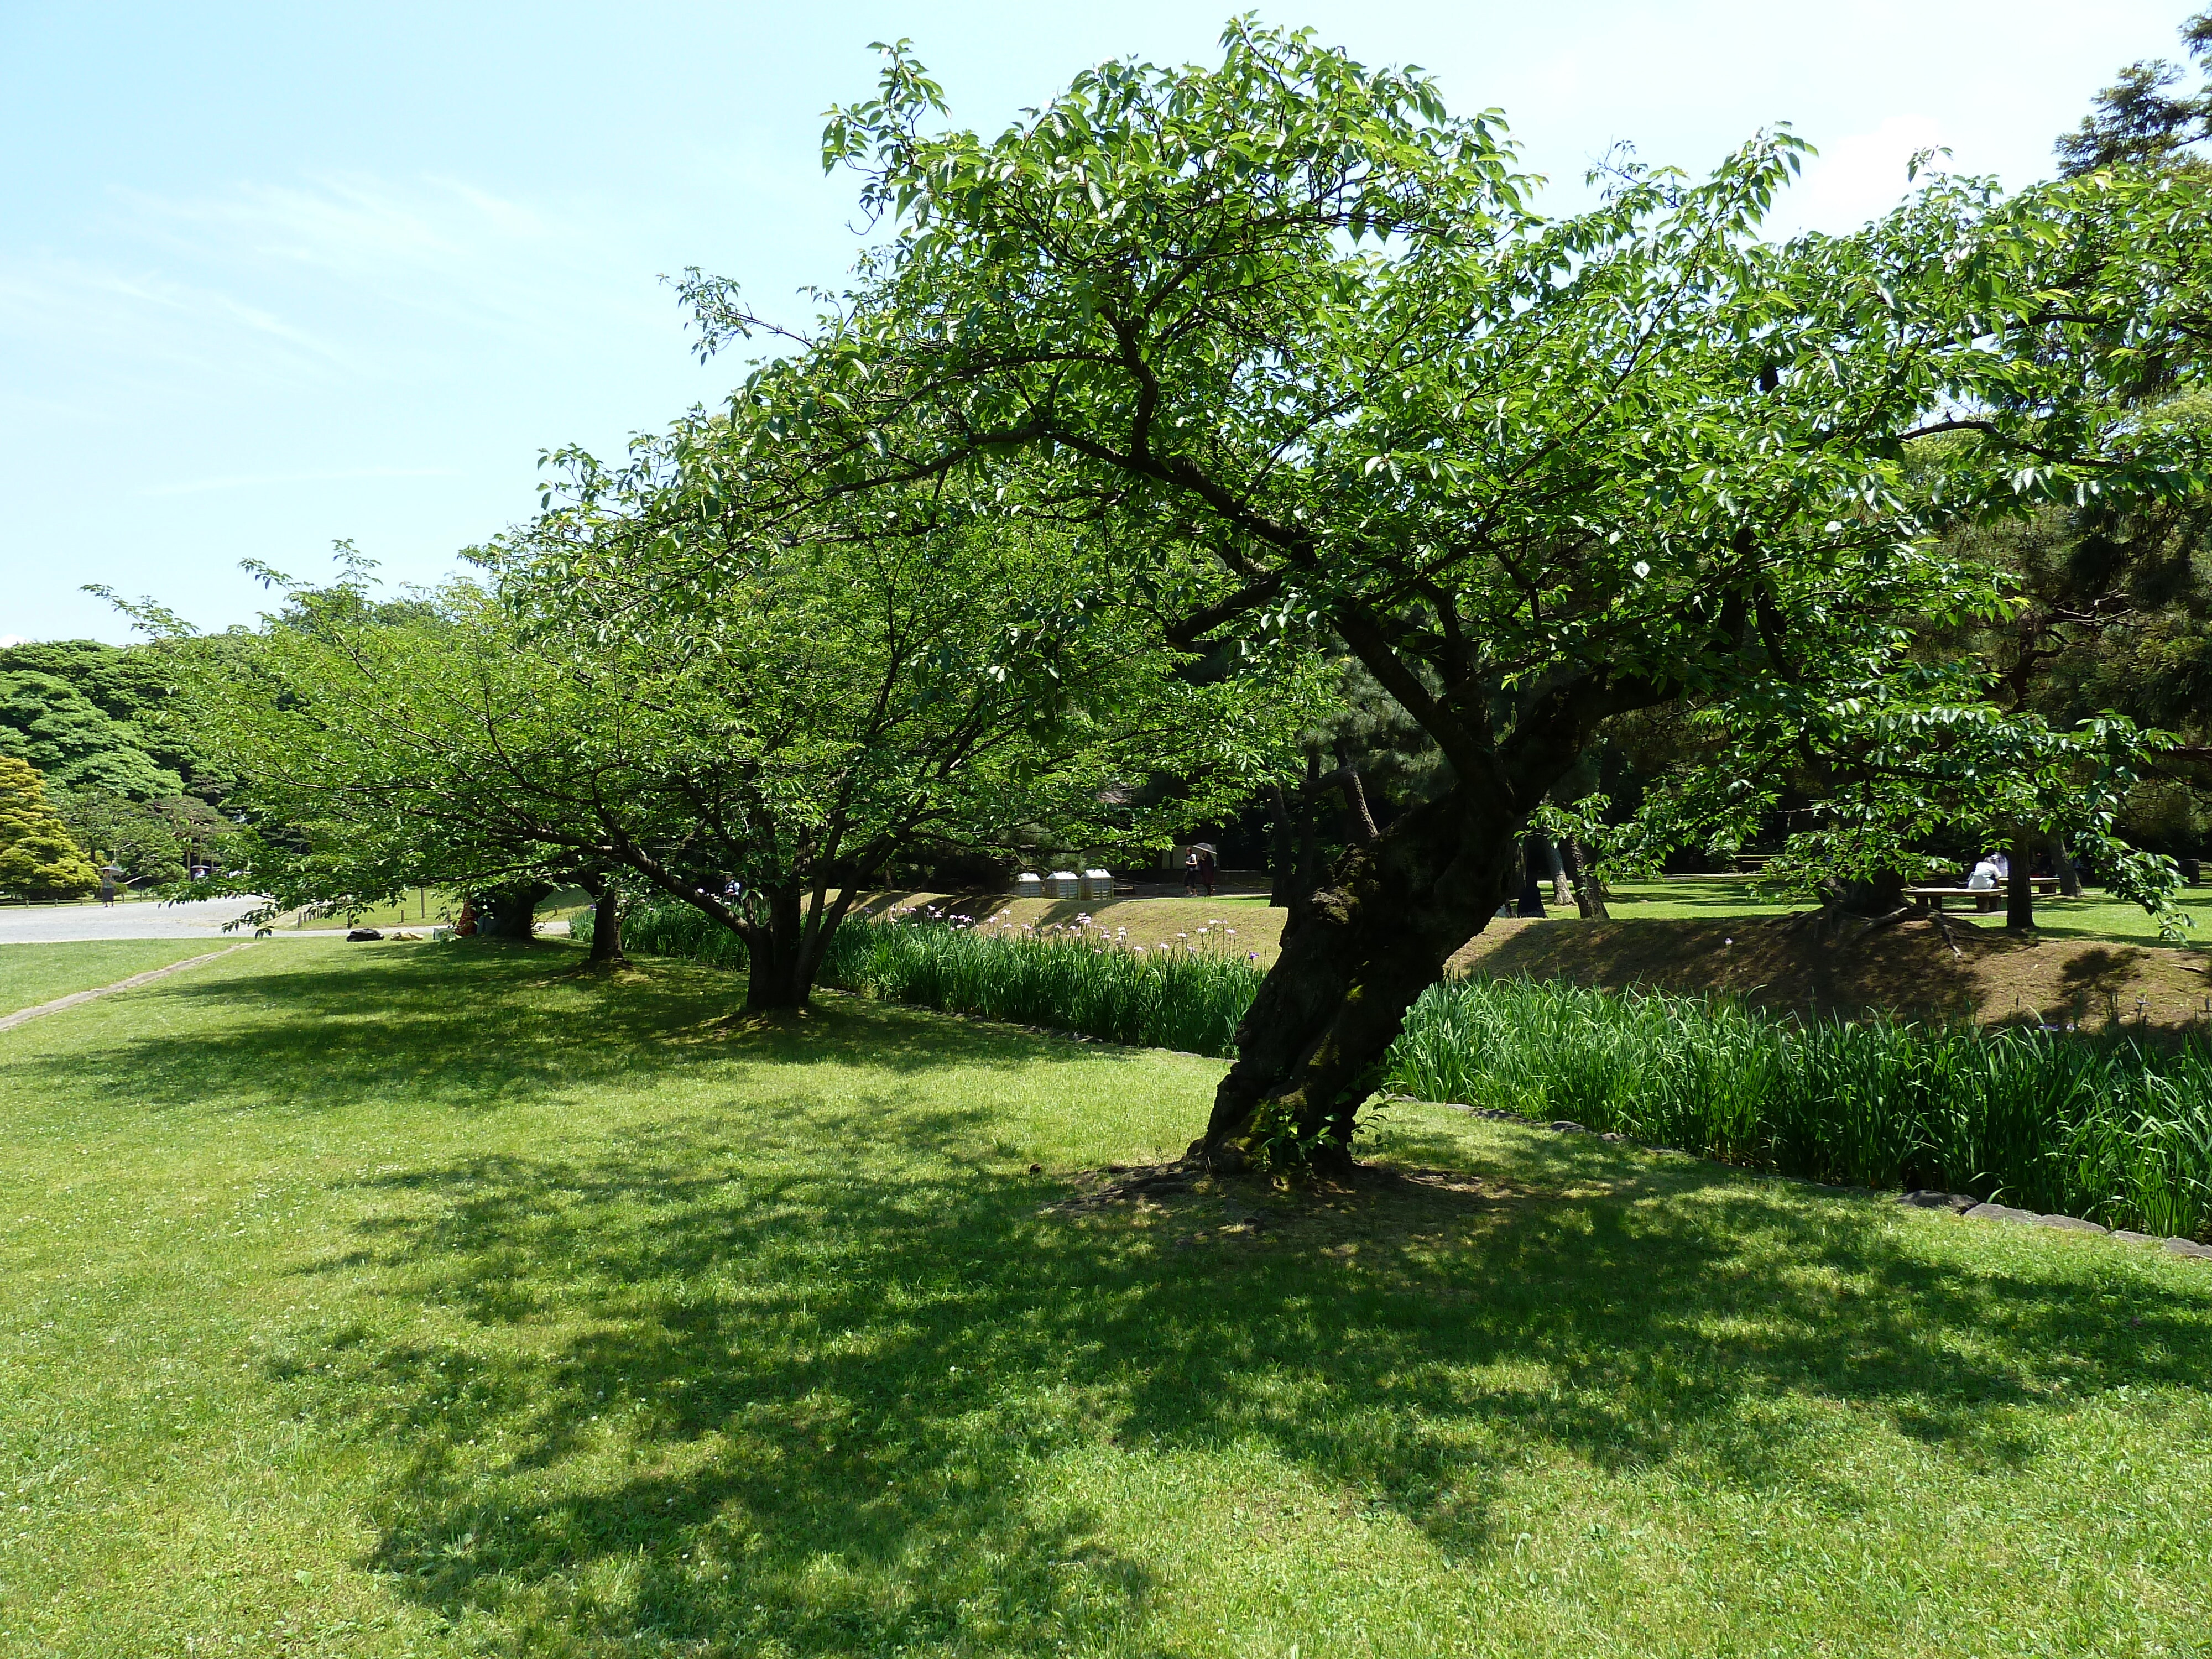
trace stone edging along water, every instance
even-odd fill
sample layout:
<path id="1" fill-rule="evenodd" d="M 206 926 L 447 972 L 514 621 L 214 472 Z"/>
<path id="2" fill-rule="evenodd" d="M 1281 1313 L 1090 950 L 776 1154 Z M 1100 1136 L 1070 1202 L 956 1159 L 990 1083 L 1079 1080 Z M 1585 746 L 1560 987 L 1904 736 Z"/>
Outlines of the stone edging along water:
<path id="1" fill-rule="evenodd" d="M 1895 1202 L 1910 1207 L 1946 1211 L 1964 1218 L 2040 1226 L 2066 1231 L 2104 1236 L 2125 1243 L 2160 1245 L 2167 1253 L 2181 1258 L 2212 1260 L 2212 1247 L 2179 1237 L 2163 1238 L 2128 1230 L 2113 1230 L 2084 1218 L 2053 1214 L 2042 1216 L 2030 1211 L 1978 1200 L 1969 1195 L 1918 1190 L 1896 1195 Z M 1695 1157 L 1675 1148 L 1643 1145 L 1619 1133 L 1598 1133 L 1565 1119 L 1544 1124 L 1501 1109 L 1484 1108 L 1457 1102 L 1432 1103 L 1449 1109 L 1487 1119 L 1565 1134 L 1586 1135 L 1610 1143 L 1634 1146 L 1651 1153 L 1683 1158 Z M 1871 1189 L 1836 1187 L 1812 1182 L 1799 1183 L 1826 1192 L 1875 1196 Z"/>

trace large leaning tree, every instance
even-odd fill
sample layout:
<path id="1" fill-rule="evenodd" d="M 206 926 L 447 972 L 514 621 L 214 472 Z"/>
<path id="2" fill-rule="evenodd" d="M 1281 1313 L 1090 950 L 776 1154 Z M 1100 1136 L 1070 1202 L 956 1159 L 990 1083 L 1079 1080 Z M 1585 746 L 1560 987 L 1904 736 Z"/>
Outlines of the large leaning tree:
<path id="1" fill-rule="evenodd" d="M 744 940 L 751 1009 L 805 1006 L 836 930 L 892 861 L 950 847 L 1006 848 L 1041 830 L 1066 846 L 1164 844 L 1184 821 L 1217 817 L 1288 739 L 1297 709 L 1277 707 L 1274 678 L 1238 673 L 1191 684 L 1153 627 L 1109 599 L 1117 556 L 1107 538 L 1068 528 L 933 511 L 886 536 L 872 523 L 816 521 L 811 538 L 757 538 L 730 553 L 711 594 L 662 580 L 666 569 L 699 554 L 683 530 L 641 526 L 637 494 L 599 489 L 581 465 L 580 497 L 477 554 L 488 574 L 396 604 L 374 602 L 361 568 L 322 589 L 297 585 L 246 650 L 229 635 L 195 675 L 190 641 L 176 650 L 195 741 L 240 780 L 230 801 L 262 825 L 260 855 L 237 872 L 237 884 L 288 900 L 369 902 L 424 880 L 494 891 L 572 879 L 605 893 L 611 881 L 694 907 Z"/>
<path id="2" fill-rule="evenodd" d="M 679 464 L 702 491 L 691 509 L 759 526 L 834 494 L 963 488 L 1042 464 L 1057 511 L 1113 514 L 1210 554 L 1223 583 L 1167 628 L 1178 644 L 1257 640 L 1296 629 L 1339 640 L 1441 750 L 1451 784 L 1346 856 L 1291 916 L 1198 1152 L 1218 1163 L 1288 1152 L 1336 1159 L 1403 1010 L 1517 883 L 1520 829 L 1610 716 L 1692 699 L 1758 708 L 1759 728 L 1871 708 L 1895 727 L 1907 622 L 2002 604 L 1988 576 L 1940 556 L 1926 533 L 1939 515 L 2008 513 L 2044 498 L 2167 490 L 2197 462 L 2118 416 L 2136 380 L 2193 371 L 2212 246 L 2202 192 L 2188 180 L 2102 172 L 2004 198 L 1992 184 L 1931 173 L 1898 211 L 1853 234 L 1763 241 L 1758 227 L 1803 149 L 1787 132 L 1759 137 L 1701 180 L 1622 163 L 1586 213 L 1539 217 L 1496 116 L 1454 117 L 1419 73 L 1364 68 L 1308 38 L 1236 22 L 1217 68 L 1103 64 L 994 137 L 945 126 L 940 94 L 904 46 L 889 49 L 878 96 L 832 113 L 824 159 L 854 167 L 886 240 L 829 312 L 753 371 L 720 418 L 693 427 Z M 694 275 L 688 288 L 708 348 L 773 329 L 729 283 Z M 1911 460 L 1940 437 L 1939 466 Z"/>

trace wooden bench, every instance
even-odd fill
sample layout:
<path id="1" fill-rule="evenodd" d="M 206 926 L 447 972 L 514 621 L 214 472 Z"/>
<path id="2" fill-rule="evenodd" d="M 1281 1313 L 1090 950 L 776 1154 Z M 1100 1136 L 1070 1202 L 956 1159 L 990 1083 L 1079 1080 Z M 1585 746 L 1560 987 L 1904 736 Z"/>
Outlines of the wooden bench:
<path id="1" fill-rule="evenodd" d="M 1946 900 L 1954 897 L 1975 899 L 1978 912 L 1990 913 L 2001 908 L 2007 895 L 2007 886 L 2002 884 L 1990 889 L 1978 889 L 1963 886 L 1912 886 L 1904 890 L 1909 897 L 1928 901 L 1937 912 L 1944 910 Z M 2028 878 L 2031 891 L 2046 894 L 2056 891 L 2059 883 L 2056 876 L 2033 876 Z"/>

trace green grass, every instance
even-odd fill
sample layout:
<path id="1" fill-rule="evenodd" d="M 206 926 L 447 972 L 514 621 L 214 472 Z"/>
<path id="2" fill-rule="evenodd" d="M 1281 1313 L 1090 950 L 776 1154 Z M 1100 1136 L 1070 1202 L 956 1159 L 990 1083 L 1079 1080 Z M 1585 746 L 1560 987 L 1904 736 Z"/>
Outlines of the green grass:
<path id="1" fill-rule="evenodd" d="M 1759 917 L 1781 916 L 1808 908 L 1806 900 L 1771 900 L 1747 878 L 1713 878 L 1620 884 L 1609 908 L 1615 920 L 1718 920 L 1738 915 Z M 2095 889 L 2075 899 L 2039 894 L 2035 905 L 2038 932 L 2045 937 L 2090 939 L 2152 947 L 2162 943 L 2154 922 L 2139 906 L 2112 901 Z M 2185 893 L 2179 908 L 2196 921 L 2186 942 L 2199 946 L 2212 943 L 2212 891 L 2198 889 Z M 1953 900 L 1947 914 L 1962 924 L 2002 928 L 2002 911 L 1980 915 L 1966 908 L 1969 901 Z M 1550 915 L 1572 917 L 1574 911 L 1547 904 Z"/>
<path id="2" fill-rule="evenodd" d="M 2176 1048 L 2114 1030 L 2096 1037 L 1929 1027 L 1887 1020 L 1784 1022 L 1722 1000 L 1602 991 L 1548 981 L 1475 978 L 1432 986 L 1414 1006 L 1386 1060 L 1382 1087 L 1420 1100 L 1480 1102 L 1543 1121 L 1562 1118 L 1758 1169 L 1893 1190 L 1931 1187 L 2167 1236 L 2212 1232 L 2212 1050 L 2200 1033 Z M 1042 934 L 914 917 L 847 921 L 830 941 L 821 982 L 896 1001 L 1128 1042 L 1226 1057 L 1263 976 L 1256 961 L 1213 945 L 1122 949 L 1102 933 Z M 746 960 L 742 941 L 690 907 L 663 904 L 636 909 L 624 935 L 630 949 L 737 970 Z"/>
<path id="3" fill-rule="evenodd" d="M 1740 915 L 1778 916 L 1808 908 L 1808 902 L 1801 898 L 1771 899 L 1746 878 L 1673 880 L 1650 883 L 1623 883 L 1610 890 L 1609 911 L 1614 919 L 1717 920 Z M 1574 918 L 1574 907 L 1553 904 L 1548 884 L 1545 890 L 1548 916 Z"/>
<path id="4" fill-rule="evenodd" d="M 2203 1655 L 2212 1573 L 2202 1533 L 2212 1498 L 2212 1272 L 2114 1243 L 1965 1222 L 1419 1107 L 1392 1111 L 1370 1150 L 1438 1181 L 1301 1200 L 1250 1188 L 1059 1213 L 1073 1169 L 1178 1149 L 1200 1124 L 1218 1063 L 1047 1039 L 850 998 L 758 1029 L 727 1021 L 728 977 L 672 963 L 612 981 L 572 976 L 567 949 L 306 945 L 254 951 L 0 1036 L 0 1652 L 30 1655 Z"/>
<path id="5" fill-rule="evenodd" d="M 295 932 L 350 927 L 426 929 L 453 923 L 462 907 L 459 895 L 433 888 L 412 889 L 398 901 L 365 907 L 355 911 L 323 911 L 312 908 L 287 912 L 276 925 L 278 930 Z M 590 903 L 589 896 L 580 889 L 569 888 L 555 890 L 538 907 L 535 916 L 541 928 L 566 920 Z"/>
<path id="6" fill-rule="evenodd" d="M 187 940 L 0 944 L 0 1016 L 226 947 L 230 941 Z"/>
<path id="7" fill-rule="evenodd" d="M 293 931 L 343 927 L 426 928 L 450 923 L 460 907 L 456 896 L 433 888 L 411 890 L 402 901 L 368 907 L 349 918 L 344 914 L 319 914 L 306 910 L 288 913 L 280 927 Z"/>
<path id="8" fill-rule="evenodd" d="M 0 916 L 21 912 L 33 915 L 60 908 L 105 908 L 95 891 L 64 898 L 46 898 L 27 902 L 11 893 L 0 896 Z M 164 902 L 155 890 L 118 888 L 115 904 L 160 903 Z"/>

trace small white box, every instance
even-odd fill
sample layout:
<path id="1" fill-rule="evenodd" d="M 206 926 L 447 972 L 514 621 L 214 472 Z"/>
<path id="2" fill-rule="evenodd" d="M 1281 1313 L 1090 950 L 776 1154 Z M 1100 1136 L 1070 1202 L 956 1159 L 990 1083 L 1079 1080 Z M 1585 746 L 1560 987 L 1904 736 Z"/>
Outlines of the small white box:
<path id="1" fill-rule="evenodd" d="M 1016 896 L 1020 898 L 1040 898 L 1043 893 L 1042 879 L 1035 872 L 1022 872 L 1016 878 Z"/>
<path id="2" fill-rule="evenodd" d="M 1054 872 L 1048 878 L 1046 886 L 1047 896 L 1054 898 L 1076 898 L 1081 896 L 1079 890 L 1082 883 L 1073 871 Z"/>

